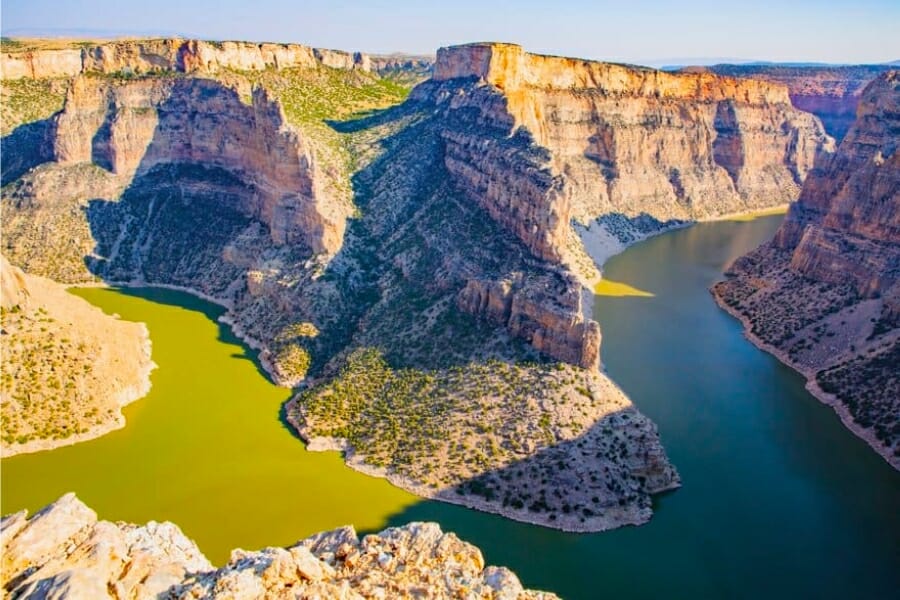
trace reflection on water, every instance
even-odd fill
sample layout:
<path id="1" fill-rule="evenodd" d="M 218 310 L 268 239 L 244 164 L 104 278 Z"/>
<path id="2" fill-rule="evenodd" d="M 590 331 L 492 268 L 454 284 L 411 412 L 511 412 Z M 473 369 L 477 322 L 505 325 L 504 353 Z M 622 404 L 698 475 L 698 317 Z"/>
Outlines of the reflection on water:
<path id="1" fill-rule="evenodd" d="M 622 297 L 653 297 L 652 293 L 634 287 L 625 283 L 613 281 L 605 277 L 594 286 L 594 294 L 597 296 Z"/>

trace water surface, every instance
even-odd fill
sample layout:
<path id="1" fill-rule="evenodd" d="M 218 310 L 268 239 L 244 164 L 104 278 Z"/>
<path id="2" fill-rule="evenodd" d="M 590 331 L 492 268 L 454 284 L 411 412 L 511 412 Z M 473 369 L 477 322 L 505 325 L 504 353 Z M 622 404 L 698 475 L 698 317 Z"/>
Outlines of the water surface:
<path id="1" fill-rule="evenodd" d="M 900 475 L 841 425 L 833 412 L 805 392 L 801 377 L 743 339 L 739 323 L 717 308 L 706 290 L 728 262 L 773 235 L 781 216 L 748 221 L 703 224 L 650 239 L 611 259 L 604 272 L 620 292 L 634 288 L 646 294 L 600 297 L 595 312 L 603 331 L 602 358 L 610 374 L 658 426 L 666 449 L 682 475 L 684 487 L 656 499 L 656 513 L 650 524 L 591 535 L 567 534 L 445 504 L 420 501 L 382 481 L 347 470 L 336 453 L 308 453 L 279 420 L 279 406 L 290 394 L 268 383 L 230 332 L 212 321 L 220 309 L 184 294 L 161 290 L 128 291 L 82 290 L 79 294 L 106 310 L 149 325 L 156 363 L 151 394 L 126 408 L 127 427 L 93 442 L 2 461 L 2 511 L 39 507 L 72 489 L 105 518 L 140 522 L 169 519 L 181 525 L 214 562 L 222 563 L 230 548 L 288 544 L 312 532 L 353 522 L 363 532 L 415 520 L 433 520 L 482 548 L 489 563 L 511 566 L 528 586 L 552 590 L 567 597 L 896 598 L 900 582 Z"/>
<path id="2" fill-rule="evenodd" d="M 280 420 L 280 407 L 291 391 L 273 385 L 261 374 L 251 352 L 227 328 L 214 321 L 223 310 L 188 294 L 164 289 L 116 290 L 93 288 L 76 290 L 77 294 L 111 314 L 146 323 L 151 334 L 153 359 L 159 366 L 151 375 L 151 393 L 125 408 L 126 427 L 89 442 L 2 460 L 2 513 L 25 508 L 35 510 L 72 490 L 104 519 L 137 522 L 172 520 L 217 564 L 224 563 L 232 547 L 254 549 L 274 545 L 288 545 L 314 532 L 352 523 L 361 528 L 382 528 L 390 516 L 418 499 L 384 481 L 347 469 L 337 453 L 310 453 Z"/>

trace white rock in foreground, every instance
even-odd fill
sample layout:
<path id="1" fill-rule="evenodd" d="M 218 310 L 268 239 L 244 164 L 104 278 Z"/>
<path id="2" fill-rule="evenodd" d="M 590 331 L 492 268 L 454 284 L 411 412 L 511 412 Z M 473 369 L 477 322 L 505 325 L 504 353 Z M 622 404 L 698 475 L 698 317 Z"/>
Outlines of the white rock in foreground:
<path id="1" fill-rule="evenodd" d="M 359 539 L 352 526 L 316 534 L 289 548 L 267 548 L 257 552 L 234 550 L 228 563 L 216 571 L 196 546 L 175 524 L 151 522 L 143 526 L 97 520 L 97 515 L 70 492 L 28 519 L 24 511 L 4 518 L 0 524 L 0 542 L 2 553 L 2 585 L 8 597 L 77 600 L 167 598 L 171 599 L 318 598 L 479 598 L 503 600 L 553 599 L 556 595 L 526 590 L 508 568 L 486 567 L 479 549 L 442 530 L 437 524 L 416 522 Z"/>

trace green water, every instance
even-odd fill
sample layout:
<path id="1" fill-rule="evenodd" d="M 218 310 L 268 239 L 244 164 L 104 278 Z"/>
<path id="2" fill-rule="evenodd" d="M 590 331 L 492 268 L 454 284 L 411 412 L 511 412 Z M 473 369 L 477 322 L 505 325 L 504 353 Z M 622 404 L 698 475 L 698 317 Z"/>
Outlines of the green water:
<path id="1" fill-rule="evenodd" d="M 242 346 L 229 329 L 213 321 L 223 310 L 184 293 L 160 289 L 119 291 L 93 288 L 77 290 L 77 294 L 109 313 L 147 323 L 153 345 L 153 359 L 160 367 L 153 371 L 151 393 L 125 408 L 126 427 L 87 443 L 2 460 L 2 513 L 26 507 L 33 510 L 72 490 L 104 519 L 129 521 L 170 520 L 178 524 L 215 563 L 224 563 L 231 548 L 290 544 L 314 532 L 349 523 L 365 528 L 383 528 L 387 518 L 418 499 L 380 479 L 368 477 L 346 468 L 337 453 L 309 453 L 280 419 L 280 406 L 291 393 L 270 383 L 259 371 L 248 349 Z"/>
<path id="2" fill-rule="evenodd" d="M 488 561 L 515 569 L 527 585 L 553 590 L 569 598 L 636 597 L 890 598 L 900 590 L 900 475 L 839 424 L 832 411 L 804 392 L 802 378 L 745 341 L 738 323 L 716 308 L 706 289 L 727 262 L 771 236 L 782 217 L 768 217 L 753 221 L 705 224 L 659 236 L 612 259 L 604 270 L 609 279 L 652 295 L 601 298 L 595 311 L 603 329 L 603 360 L 612 376 L 658 426 L 668 453 L 682 474 L 684 488 L 656 499 L 656 515 L 648 525 L 589 535 L 566 534 L 440 503 L 422 502 L 386 484 L 346 469 L 336 454 L 307 453 L 279 420 L 279 406 L 289 393 L 268 383 L 228 330 L 210 321 L 220 310 L 184 294 L 158 290 L 131 292 L 85 289 L 78 293 L 104 309 L 149 324 L 157 364 L 151 394 L 126 409 L 127 427 L 93 442 L 2 461 L 2 512 L 39 506 L 72 489 L 105 518 L 137 521 L 169 519 L 178 523 L 215 562 L 222 562 L 230 548 L 287 544 L 311 532 L 353 522 L 362 532 L 415 520 L 434 520 L 482 548 Z"/>

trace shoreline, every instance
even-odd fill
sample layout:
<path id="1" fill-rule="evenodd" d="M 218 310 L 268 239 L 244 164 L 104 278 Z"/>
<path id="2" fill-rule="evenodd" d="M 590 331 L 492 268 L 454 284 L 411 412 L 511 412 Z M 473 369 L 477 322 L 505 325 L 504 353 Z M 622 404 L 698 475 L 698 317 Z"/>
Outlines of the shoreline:
<path id="1" fill-rule="evenodd" d="M 270 351 L 262 342 L 246 333 L 242 326 L 236 322 L 233 314 L 235 306 L 230 301 L 212 296 L 193 288 L 182 286 L 133 280 L 134 281 L 105 281 L 66 285 L 66 288 L 88 287 L 111 288 L 119 287 L 136 289 L 145 288 L 163 289 L 187 293 L 200 299 L 224 308 L 226 312 L 218 317 L 215 321 L 228 326 L 239 340 L 258 353 L 258 360 L 271 382 L 278 386 L 293 389 L 297 387 L 297 382 L 285 382 L 278 377 L 274 367 L 269 359 Z"/>
<path id="2" fill-rule="evenodd" d="M 119 394 L 119 410 L 115 419 L 107 423 L 95 426 L 86 432 L 56 440 L 38 439 L 10 447 L 4 447 L 0 454 L 0 458 L 5 458 L 51 450 L 97 439 L 107 434 L 123 428 L 128 424 L 120 409 L 148 395 L 152 387 L 150 373 L 159 366 L 152 361 L 152 342 L 149 331 L 145 323 L 138 323 L 144 328 L 145 342 L 145 355 L 148 359 L 143 384 L 122 390 Z M 172 290 L 186 293 L 226 309 L 226 313 L 218 317 L 217 322 L 227 325 L 241 342 L 256 351 L 259 362 L 271 382 L 278 386 L 292 389 L 297 386 L 282 384 L 274 374 L 274 368 L 268 359 L 269 351 L 262 343 L 247 334 L 234 320 L 230 313 L 234 307 L 229 301 L 217 298 L 191 288 L 168 284 L 156 284 L 138 281 L 118 282 L 93 281 L 81 283 L 63 284 L 66 290 L 77 288 L 103 288 L 107 289 L 122 288 L 151 288 Z"/>
<path id="3" fill-rule="evenodd" d="M 286 410 L 287 421 L 302 439 L 308 452 L 340 452 L 345 466 L 368 476 L 384 479 L 394 486 L 425 500 L 448 503 L 509 519 L 517 522 L 544 527 L 567 533 L 597 533 L 627 526 L 638 526 L 649 522 L 653 514 L 652 507 L 640 507 L 633 504 L 623 507 L 615 507 L 613 514 L 593 516 L 591 524 L 583 523 L 578 515 L 557 515 L 555 521 L 526 509 L 515 509 L 503 506 L 499 501 L 493 502 L 478 496 L 456 494 L 454 488 L 435 489 L 381 467 L 376 467 L 365 463 L 363 455 L 357 454 L 349 443 L 341 438 L 310 436 L 306 428 L 293 417 L 291 410 Z M 650 497 L 681 487 L 680 478 L 673 485 L 649 493 Z M 294 401 L 292 397 L 285 406 L 289 408 Z"/>
<path id="4" fill-rule="evenodd" d="M 575 232 L 583 244 L 585 252 L 593 262 L 600 276 L 596 278 L 582 281 L 582 285 L 586 288 L 591 296 L 595 296 L 594 289 L 603 279 L 603 267 L 609 260 L 636 245 L 657 236 L 704 223 L 712 223 L 726 221 L 733 221 L 737 222 L 753 220 L 757 218 L 786 214 L 792 203 L 788 203 L 765 208 L 753 209 L 728 213 L 712 217 L 707 217 L 675 223 L 651 232 L 639 235 L 628 243 L 619 242 L 613 247 L 596 248 L 599 252 L 591 253 L 589 244 L 576 228 Z M 584 303 L 583 317 L 591 317 L 587 312 L 592 309 L 592 304 Z M 589 225 L 593 225 L 598 222 L 594 220 L 588 225 L 577 223 L 577 227 L 589 232 Z"/>
<path id="5" fill-rule="evenodd" d="M 741 323 L 744 337 L 759 349 L 772 355 L 783 364 L 799 374 L 806 380 L 805 389 L 821 403 L 831 408 L 835 412 L 846 429 L 862 440 L 893 468 L 900 471 L 900 458 L 894 457 L 891 450 L 880 442 L 871 430 L 863 428 L 855 422 L 846 406 L 835 396 L 826 392 L 820 388 L 816 380 L 816 371 L 795 363 L 781 350 L 763 341 L 750 331 L 750 320 L 731 307 L 727 306 L 711 288 L 710 293 L 717 305 L 728 314 Z"/>
<path id="6" fill-rule="evenodd" d="M 37 439 L 10 447 L 4 447 L 0 453 L 0 458 L 5 459 L 20 455 L 37 453 L 73 445 L 80 443 L 97 439 L 111 432 L 124 428 L 127 424 L 122 409 L 148 395 L 152 387 L 151 374 L 158 366 L 152 359 L 152 343 L 147 326 L 143 323 L 137 323 L 143 327 L 143 352 L 145 360 L 144 364 L 139 375 L 139 382 L 120 391 L 117 395 L 116 401 L 118 405 L 118 409 L 114 419 L 106 423 L 94 426 L 84 433 L 75 434 L 64 439 Z"/>

